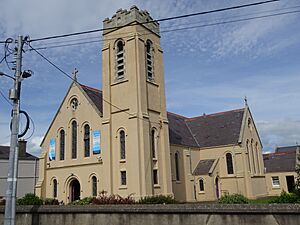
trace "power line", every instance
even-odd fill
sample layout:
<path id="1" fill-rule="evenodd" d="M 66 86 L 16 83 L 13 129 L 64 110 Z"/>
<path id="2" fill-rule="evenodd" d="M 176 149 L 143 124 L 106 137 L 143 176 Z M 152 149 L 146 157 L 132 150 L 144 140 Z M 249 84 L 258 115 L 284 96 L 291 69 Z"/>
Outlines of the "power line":
<path id="1" fill-rule="evenodd" d="M 294 10 L 296 11 L 291 11 L 279 13 L 272 14 L 245 18 L 233 20 L 218 22 L 214 23 L 204 24 L 193 26 L 178 28 L 160 31 L 160 33 L 166 33 L 184 30 L 207 27 L 221 25 L 239 22 L 265 18 L 277 16 L 280 16 L 288 14 L 299 13 L 300 11 L 300 10 Z M 42 46 L 35 49 L 39 50 L 49 49 L 53 48 L 66 47 L 93 43 L 105 41 L 103 39 L 99 39 L 99 40 L 81 42 L 66 44 L 58 45 Z M 141 33 L 140 36 L 151 34 L 151 32 L 147 32 L 145 33 Z M 107 40 L 114 40 L 118 38 L 112 38 L 110 39 L 104 39 Z M 126 37 L 131 37 L 129 36 L 123 36 L 123 38 Z M 122 33 L 125 34 L 129 34 L 127 33 Z M 120 38 L 120 36 L 117 37 Z"/>
<path id="2" fill-rule="evenodd" d="M 40 45 L 43 47 L 37 46 L 36 45 L 36 49 L 50 48 L 70 46 L 76 45 L 83 44 L 98 42 L 102 41 L 102 38 L 100 41 L 98 35 L 96 36 L 81 38 L 74 39 L 68 40 L 63 40 L 47 43 L 51 46 L 45 45 Z M 295 5 L 293 6 L 270 10 L 265 10 L 258 12 L 254 13 L 250 13 L 241 15 L 237 15 L 224 18 L 218 18 L 214 20 L 216 21 L 221 20 L 225 20 L 234 18 L 247 16 L 258 15 L 265 13 L 269 13 L 274 12 L 286 10 L 298 8 L 300 7 L 300 5 Z M 168 28 L 176 26 L 181 26 L 186 25 L 197 24 L 206 22 L 210 22 L 213 20 L 200 20 L 202 21 L 185 23 L 177 24 L 170 24 L 167 26 Z M 124 33 L 120 33 L 116 34 L 119 36 L 121 34 L 128 34 L 128 32 L 122 32 Z M 93 39 L 97 39 L 99 40 L 92 41 L 88 41 L 86 40 L 91 40 Z M 72 42 L 76 42 L 74 43 L 70 44 L 67 44 Z M 55 44 L 63 44 L 61 45 L 53 45 Z M 78 41 L 86 41 L 84 42 L 77 42 Z"/>
<path id="3" fill-rule="evenodd" d="M 37 50 L 30 45 L 30 43 L 27 43 L 29 47 L 45 60 L 50 64 L 53 66 L 68 78 L 80 85 L 81 85 L 80 83 L 68 74 L 61 69 L 48 59 L 42 54 Z M 105 100 L 102 96 L 102 100 L 112 106 L 116 108 L 122 112 L 123 112 L 131 116 L 133 116 L 132 114 L 117 106 L 113 104 L 107 100 Z M 154 122 L 151 121 L 144 118 L 141 118 L 137 116 L 138 119 L 149 121 L 150 123 L 162 125 L 160 123 Z"/>
<path id="4" fill-rule="evenodd" d="M 12 106 L 12 104 L 9 100 L 3 93 L 1 89 L 0 90 L 0 94 L 6 102 Z"/>
<path id="5" fill-rule="evenodd" d="M 265 1 L 248 4 L 241 5 L 223 8 L 212 10 L 195 13 L 188 14 L 177 16 L 170 17 L 154 20 L 143 22 L 138 24 L 145 24 L 162 22 L 170 20 L 174 20 L 191 17 L 202 15 L 219 12 L 243 8 L 260 5 L 279 1 L 281 0 L 267 0 L 269 1 Z M 104 28 L 91 30 L 66 34 L 51 36 L 34 39 L 33 39 L 28 42 L 33 42 L 46 40 L 59 38 L 63 38 L 67 37 L 80 35 L 87 34 L 104 31 L 107 30 L 112 30 L 121 28 L 129 26 L 133 26 L 136 24 L 127 24 L 127 25 L 111 27 L 109 28 Z"/>

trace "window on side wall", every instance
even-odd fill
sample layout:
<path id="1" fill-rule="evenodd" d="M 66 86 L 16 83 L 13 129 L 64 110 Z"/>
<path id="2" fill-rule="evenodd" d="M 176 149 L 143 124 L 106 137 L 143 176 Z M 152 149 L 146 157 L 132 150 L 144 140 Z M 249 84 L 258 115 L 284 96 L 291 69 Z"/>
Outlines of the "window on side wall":
<path id="1" fill-rule="evenodd" d="M 273 176 L 272 179 L 272 186 L 276 188 L 279 188 L 280 187 L 280 183 L 279 178 L 278 176 Z"/>
<path id="2" fill-rule="evenodd" d="M 199 182 L 199 188 L 200 192 L 204 192 L 204 183 L 203 179 L 200 179 Z"/>

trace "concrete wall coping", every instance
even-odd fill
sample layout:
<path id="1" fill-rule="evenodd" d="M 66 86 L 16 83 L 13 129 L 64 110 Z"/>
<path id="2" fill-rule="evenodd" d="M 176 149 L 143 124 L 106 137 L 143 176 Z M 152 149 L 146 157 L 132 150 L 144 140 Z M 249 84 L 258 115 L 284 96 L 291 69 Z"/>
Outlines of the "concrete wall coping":
<path id="1" fill-rule="evenodd" d="M 256 204 L 258 205 L 250 204 L 233 204 L 229 205 L 225 204 L 183 204 L 161 205 L 150 205 L 135 204 L 131 205 L 94 205 L 76 206 L 72 205 L 58 206 L 50 206 L 46 205 L 40 206 L 17 206 L 17 213 L 41 213 L 45 214 L 52 213 L 68 214 L 79 213 L 102 213 L 106 214 L 117 213 L 125 213 L 140 214 L 145 213 L 160 214 L 164 213 L 165 214 L 221 214 L 300 214 L 300 204 Z M 0 206 L 0 213 L 3 214 L 4 212 L 4 206 Z"/>

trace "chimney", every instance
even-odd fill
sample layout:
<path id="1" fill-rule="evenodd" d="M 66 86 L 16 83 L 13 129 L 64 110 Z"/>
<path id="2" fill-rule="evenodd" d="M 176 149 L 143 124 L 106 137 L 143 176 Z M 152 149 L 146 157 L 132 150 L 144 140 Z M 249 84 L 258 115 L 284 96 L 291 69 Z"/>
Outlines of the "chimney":
<path id="1" fill-rule="evenodd" d="M 26 147 L 27 141 L 23 140 L 19 140 L 19 157 L 25 157 L 26 155 Z"/>

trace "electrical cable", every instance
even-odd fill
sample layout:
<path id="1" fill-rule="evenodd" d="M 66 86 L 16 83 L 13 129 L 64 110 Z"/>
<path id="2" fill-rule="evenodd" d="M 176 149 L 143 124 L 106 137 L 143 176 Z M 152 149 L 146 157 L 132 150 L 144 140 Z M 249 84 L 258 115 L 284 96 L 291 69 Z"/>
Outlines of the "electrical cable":
<path id="1" fill-rule="evenodd" d="M 13 49 L 12 51 L 9 47 L 9 44 L 13 42 L 13 39 L 12 38 L 8 38 L 7 37 L 6 42 L 4 46 L 4 59 L 9 70 L 13 70 L 12 69 L 9 64 L 10 63 L 15 63 L 13 62 L 9 62 L 7 61 L 7 57 L 11 55 L 12 53 L 13 55 Z"/>
<path id="2" fill-rule="evenodd" d="M 235 6 L 217 9 L 213 10 L 205 11 L 194 13 L 177 16 L 170 17 L 154 20 L 152 20 L 140 23 L 138 24 L 145 24 L 162 22 L 171 20 L 175 20 L 185 18 L 197 16 L 202 15 L 219 12 L 243 8 L 260 5 L 279 1 L 281 0 L 269 0 L 267 1 L 257 2 L 253 3 Z M 94 33 L 103 31 L 108 30 L 112 30 L 121 28 L 129 26 L 133 26 L 137 24 L 127 24 L 127 25 L 111 27 L 109 28 L 104 28 L 91 30 L 66 34 L 51 36 L 45 37 L 29 40 L 29 42 L 32 42 L 41 41 L 59 38 L 63 38 L 72 36 L 76 36 L 86 34 Z"/>
<path id="3" fill-rule="evenodd" d="M 32 127 L 32 131 L 30 135 L 28 136 L 30 137 L 25 138 L 26 141 L 30 139 L 33 135 L 35 131 L 35 124 L 32 118 L 29 116 L 30 122 L 31 120 Z"/>
<path id="4" fill-rule="evenodd" d="M 263 13 L 267 13 L 280 11 L 298 8 L 300 7 L 300 5 L 295 5 L 293 6 L 270 10 L 265 10 L 258 12 L 254 13 L 250 13 L 241 15 L 237 15 L 224 18 L 219 18 L 214 20 L 226 20 L 234 18 L 247 16 L 258 15 Z M 98 34 L 97 36 L 91 37 L 80 38 L 68 40 L 64 40 L 47 43 L 51 45 L 56 44 L 68 43 L 73 42 L 86 40 L 99 39 L 99 38 Z M 211 22 L 213 20 L 200 20 L 202 21 L 185 23 L 175 24 L 170 24 L 165 28 L 170 28 L 170 27 L 187 25 L 203 23 L 207 22 Z M 128 32 L 124 33 L 118 33 L 118 37 L 121 34 L 128 34 Z M 37 46 L 34 48 L 39 49 L 43 49 L 39 47 L 41 46 Z M 84 41 L 83 43 L 78 43 L 80 44 L 84 44 L 86 43 Z M 162 31 L 165 27 L 161 27 Z M 98 40 L 94 42 L 98 42 L 100 40 Z M 87 43 L 91 43 L 90 42 L 86 42 Z M 64 47 L 63 45 L 60 47 Z M 77 44 L 76 42 L 74 45 Z"/>
<path id="5" fill-rule="evenodd" d="M 28 130 L 30 125 L 30 121 L 29 116 L 26 111 L 21 110 L 20 109 L 19 114 L 23 114 L 25 116 L 26 120 L 26 125 L 24 130 L 19 134 L 18 133 L 18 138 L 20 138 L 24 136 L 24 134 L 25 136 Z M 10 124 L 10 130 L 12 130 L 12 121 Z"/>
<path id="6" fill-rule="evenodd" d="M 0 90 L 0 94 L 6 102 L 12 106 L 12 104 L 9 100 L 3 93 L 1 89 Z"/>
<path id="7" fill-rule="evenodd" d="M 300 10 L 293 10 L 295 11 L 290 11 L 286 12 L 271 14 L 259 16 L 245 18 L 233 20 L 219 22 L 207 24 L 201 24 L 201 25 L 185 27 L 166 30 L 163 30 L 159 32 L 161 33 L 166 33 L 184 30 L 199 28 L 214 26 L 227 24 L 239 22 L 252 20 L 256 19 L 260 19 L 277 16 L 280 16 L 288 14 L 299 13 L 300 11 Z M 65 47 L 80 45 L 85 44 L 100 42 L 104 41 L 104 39 L 99 39 L 101 40 L 98 40 L 82 42 L 67 44 L 57 45 L 43 46 L 35 48 L 37 50 L 41 50 L 54 48 Z M 144 33 L 140 33 L 139 35 L 141 36 L 150 34 L 153 32 L 148 32 Z M 120 38 L 120 36 L 119 36 L 115 38 L 105 39 L 106 40 L 114 40 L 118 38 Z M 127 36 L 123 36 L 123 38 L 127 37 L 131 37 L 133 35 L 129 35 Z M 129 32 L 125 33 L 123 34 L 129 34 L 127 33 Z"/>
<path id="8" fill-rule="evenodd" d="M 81 85 L 77 80 L 73 79 L 70 75 L 65 72 L 60 68 L 57 66 L 43 55 L 38 51 L 30 45 L 31 44 L 27 42 L 25 43 L 29 45 L 28 46 L 40 56 L 50 64 L 53 66 L 68 78 L 72 80 L 74 82 L 80 85 Z M 102 100 L 110 105 L 114 107 L 122 112 L 123 112 L 131 116 L 135 116 L 134 115 L 126 111 L 126 110 L 119 107 L 106 100 L 102 97 Z M 143 120 L 148 121 L 154 124 L 160 124 L 158 125 L 162 124 L 160 123 L 150 121 L 147 119 L 136 116 L 139 119 Z"/>

